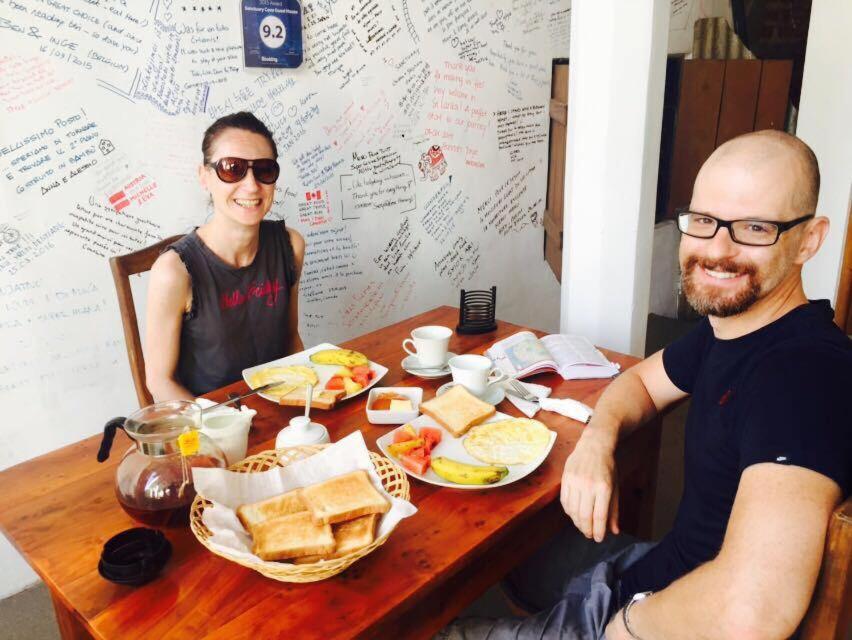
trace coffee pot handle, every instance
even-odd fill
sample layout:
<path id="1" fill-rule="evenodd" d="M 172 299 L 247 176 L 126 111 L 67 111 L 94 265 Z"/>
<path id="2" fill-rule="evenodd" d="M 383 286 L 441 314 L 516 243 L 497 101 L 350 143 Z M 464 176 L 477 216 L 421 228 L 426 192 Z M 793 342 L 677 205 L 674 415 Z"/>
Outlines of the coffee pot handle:
<path id="1" fill-rule="evenodd" d="M 124 429 L 125 417 L 116 417 L 107 422 L 104 427 L 104 431 L 101 443 L 97 455 L 98 462 L 103 462 L 108 459 L 109 455 L 117 429 Z"/>

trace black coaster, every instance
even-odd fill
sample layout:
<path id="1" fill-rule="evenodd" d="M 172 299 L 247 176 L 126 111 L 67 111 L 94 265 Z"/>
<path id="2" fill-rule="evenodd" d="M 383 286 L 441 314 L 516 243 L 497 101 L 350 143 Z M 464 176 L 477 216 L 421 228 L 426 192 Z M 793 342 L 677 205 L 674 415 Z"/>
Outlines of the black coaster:
<path id="1" fill-rule="evenodd" d="M 495 314 L 496 310 L 496 286 L 492 286 L 490 290 L 477 290 L 469 291 L 461 290 L 460 299 L 459 323 L 455 331 L 460 334 L 480 334 L 496 330 L 497 326 Z"/>
<path id="2" fill-rule="evenodd" d="M 118 584 L 136 586 L 144 584 L 156 577 L 170 558 L 172 550 L 171 544 L 161 531 L 144 528 L 133 528 L 122 532 L 113 537 L 105 543 L 98 566 L 99 574 L 106 579 Z"/>

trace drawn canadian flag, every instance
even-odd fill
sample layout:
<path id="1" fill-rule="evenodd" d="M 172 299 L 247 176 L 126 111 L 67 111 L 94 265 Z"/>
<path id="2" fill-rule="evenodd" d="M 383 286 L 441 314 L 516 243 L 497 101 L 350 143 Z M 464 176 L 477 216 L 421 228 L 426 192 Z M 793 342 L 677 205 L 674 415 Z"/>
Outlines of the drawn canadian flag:
<path id="1" fill-rule="evenodd" d="M 306 201 L 317 200 L 322 200 L 322 194 L 321 190 L 317 190 L 312 192 L 305 192 Z"/>

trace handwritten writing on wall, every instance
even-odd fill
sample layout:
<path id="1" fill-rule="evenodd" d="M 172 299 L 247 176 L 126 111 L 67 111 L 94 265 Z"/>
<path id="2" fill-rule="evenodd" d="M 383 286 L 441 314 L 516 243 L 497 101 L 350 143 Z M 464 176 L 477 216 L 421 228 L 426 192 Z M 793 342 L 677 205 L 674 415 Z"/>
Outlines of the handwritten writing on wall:
<path id="1" fill-rule="evenodd" d="M 182 88 L 187 89 L 204 85 L 222 84 L 242 70 L 242 44 L 239 38 L 239 29 L 233 29 L 221 19 L 211 21 L 196 20 L 191 24 L 185 24 L 178 28 L 182 38 L 182 43 L 176 77 Z"/>
<path id="2" fill-rule="evenodd" d="M 278 69 L 265 70 L 248 85 L 240 86 L 229 93 L 219 92 L 212 93 L 207 103 L 207 114 L 212 119 L 216 119 L 226 114 L 239 110 L 245 110 L 257 113 L 261 110 L 291 93 L 296 84 L 295 78 L 289 77 L 284 77 L 280 74 L 286 70 Z"/>
<path id="3" fill-rule="evenodd" d="M 474 9 L 468 0 L 438 0 L 434 2 L 424 3 L 423 12 L 427 22 L 427 31 L 431 33 L 436 32 L 445 44 L 451 41 L 453 37 L 465 36 L 472 32 L 479 23 L 486 18 L 487 12 Z"/>
<path id="4" fill-rule="evenodd" d="M 356 48 L 356 40 L 349 25 L 345 22 L 331 19 L 326 14 L 320 15 L 306 6 L 305 11 L 305 40 L 307 47 L 305 65 L 319 77 L 335 79 L 338 89 L 345 89 L 364 69 L 367 65 L 358 59 Z"/>
<path id="5" fill-rule="evenodd" d="M 300 185 L 323 186 L 335 173 L 337 168 L 345 162 L 344 158 L 333 152 L 330 144 L 317 144 L 294 156 L 289 156 L 296 170 Z"/>
<path id="6" fill-rule="evenodd" d="M 427 127 L 424 134 L 442 142 L 462 140 L 475 132 L 481 138 L 487 129 L 489 114 L 479 102 L 479 97 L 485 86 L 485 81 L 478 78 L 476 64 L 445 61 L 440 69 L 436 69 L 433 75 L 434 82 L 431 108 L 426 117 Z"/>
<path id="7" fill-rule="evenodd" d="M 451 282 L 456 286 L 468 284 L 478 271 L 480 266 L 481 254 L 480 245 L 462 236 L 458 236 L 449 250 L 433 262 L 434 269 L 439 276 Z"/>
<path id="8" fill-rule="evenodd" d="M 150 103 L 161 112 L 168 115 L 195 114 L 205 110 L 210 89 L 206 83 L 185 89 L 177 76 L 177 71 L 183 39 L 173 25 L 166 25 L 157 20 L 151 42 L 151 50 L 137 78 L 133 94 L 134 99 Z"/>
<path id="9" fill-rule="evenodd" d="M 531 34 L 537 32 L 543 25 L 545 18 L 545 10 L 541 3 L 536 0 L 512 0 L 512 7 L 513 21 L 516 28 L 523 34 Z"/>
<path id="10" fill-rule="evenodd" d="M 64 224 L 56 223 L 39 232 L 22 232 L 10 224 L 0 225 L 0 271 L 10 276 L 14 276 L 24 269 L 31 266 L 36 260 L 42 259 L 56 248 L 56 235 L 64 229 Z"/>
<path id="11" fill-rule="evenodd" d="M 6 55 L 0 57 L 0 107 L 5 113 L 22 112 L 31 106 L 47 99 L 70 86 L 74 82 L 73 77 L 60 71 L 49 59 L 42 56 L 28 56 Z"/>
<path id="12" fill-rule="evenodd" d="M 441 186 L 424 204 L 420 222 L 424 231 L 438 243 L 443 246 L 455 228 L 457 219 L 462 219 L 469 199 L 460 188 L 452 189 L 450 181 L 446 181 Z"/>
<path id="13" fill-rule="evenodd" d="M 355 0 L 350 10 L 351 15 L 347 16 L 352 25 L 354 34 L 359 46 L 363 52 L 371 56 L 390 42 L 400 31 L 400 21 L 395 5 L 390 2 L 378 2 L 374 0 Z"/>
<path id="14" fill-rule="evenodd" d="M 373 259 L 374 263 L 384 272 L 390 275 L 398 275 L 404 272 L 408 267 L 415 254 L 421 245 L 421 239 L 413 239 L 409 217 L 404 217 L 394 234 L 386 244 L 377 257 Z"/>
<path id="15" fill-rule="evenodd" d="M 486 42 L 473 37 L 460 38 L 458 37 L 453 37 L 450 42 L 457 55 L 461 60 L 477 64 L 485 61 L 486 46 Z"/>
<path id="16" fill-rule="evenodd" d="M 332 145 L 337 148 L 349 147 L 357 148 L 366 143 L 373 144 L 383 143 L 390 136 L 395 117 L 391 110 L 389 100 L 384 90 L 380 90 L 372 101 L 358 104 L 353 100 L 346 104 L 341 113 L 330 125 L 323 125 L 322 129 L 326 136 L 332 140 Z"/>
<path id="17" fill-rule="evenodd" d="M 5 187 L 14 189 L 17 195 L 35 192 L 42 196 L 69 183 L 97 164 L 104 154 L 99 149 L 98 143 L 99 137 L 98 125 L 81 109 L 77 111 L 66 111 L 42 127 L 17 138 L 0 149 L 0 172 L 4 177 Z"/>
<path id="18" fill-rule="evenodd" d="M 289 102 L 276 101 L 261 111 L 260 116 L 274 134 L 277 142 L 279 153 L 290 153 L 306 137 L 311 129 L 311 123 L 320 115 L 321 111 L 317 92 L 312 92 L 299 98 L 295 98 Z"/>
<path id="19" fill-rule="evenodd" d="M 549 117 L 543 104 L 536 104 L 496 111 L 494 115 L 496 121 L 498 149 L 502 150 L 507 149 L 521 148 L 546 143 L 548 136 Z"/>
<path id="20" fill-rule="evenodd" d="M 65 224 L 65 232 L 76 241 L 82 250 L 102 258 L 108 258 L 113 256 L 132 252 L 161 240 L 163 238 L 160 224 L 138 214 L 125 210 L 118 212 L 113 208 L 102 204 L 91 198 L 87 203 L 77 203 L 73 210 L 68 212 L 68 219 Z"/>
<path id="21" fill-rule="evenodd" d="M 357 219 L 368 213 L 377 212 L 384 216 L 399 214 L 414 210 L 416 206 L 415 180 L 413 166 L 406 164 L 400 164 L 381 173 L 373 174 L 341 175 L 342 208 L 341 219 Z"/>
<path id="22" fill-rule="evenodd" d="M 342 312 L 342 325 L 349 328 L 356 327 L 372 327 L 384 325 L 388 317 L 393 317 L 410 304 L 414 291 L 414 280 L 410 272 L 406 272 L 399 280 L 394 279 L 387 281 L 371 280 L 352 294 Z"/>
<path id="23" fill-rule="evenodd" d="M 418 118 L 428 89 L 427 82 L 429 78 L 431 68 L 428 62 L 421 58 L 418 51 L 412 51 L 401 61 L 395 66 L 399 74 L 392 80 L 392 86 L 400 92 L 400 96 L 397 102 L 398 111 L 400 115 L 400 119 L 406 122 L 415 122 Z"/>
<path id="24" fill-rule="evenodd" d="M 567 7 L 552 11 L 548 20 L 548 33 L 554 57 L 568 58 L 570 51 L 570 30 L 571 8 Z"/>
<path id="25" fill-rule="evenodd" d="M 512 43 L 504 39 L 501 47 L 490 46 L 488 62 L 516 80 L 533 83 L 537 87 L 542 88 L 550 85 L 550 67 L 542 62 L 538 62 L 539 52 L 525 46 Z"/>
<path id="26" fill-rule="evenodd" d="M 358 173 L 363 173 L 367 172 L 375 174 L 383 172 L 394 167 L 400 163 L 401 159 L 400 153 L 390 146 L 374 150 L 366 150 L 362 152 L 354 151 L 352 155 L 351 168 Z"/>
<path id="27" fill-rule="evenodd" d="M 148 3 L 137 3 L 132 7 L 118 3 L 86 3 L 84 8 L 71 1 L 55 0 L 39 2 L 37 6 L 31 6 L 15 0 L 9 0 L 8 9 L 4 9 L 4 19 L 13 33 L 25 34 L 37 40 L 40 54 L 65 62 L 75 68 L 94 72 L 98 78 L 120 84 L 132 77 L 137 64 L 134 58 L 144 53 L 143 46 L 150 29 L 151 19 Z"/>
<path id="28" fill-rule="evenodd" d="M 532 165 L 525 170 L 518 170 L 495 189 L 494 193 L 483 201 L 477 208 L 477 213 L 483 230 L 495 229 L 499 235 L 504 236 L 510 233 L 519 231 L 529 225 L 537 225 L 540 219 L 540 210 L 543 205 L 542 197 L 534 198 L 532 202 L 526 202 L 529 198 L 527 182 L 531 174 L 536 170 L 536 166 Z"/>
<path id="29" fill-rule="evenodd" d="M 85 281 L 69 286 L 59 286 L 45 282 L 45 277 L 29 279 L 17 279 L 0 286 L 0 343 L 14 346 L 0 365 L 0 393 L 8 391 L 26 391 L 29 387 L 45 391 L 51 383 L 60 384 L 64 392 L 102 384 L 105 367 L 116 364 L 116 357 L 123 348 L 123 341 L 112 336 L 93 335 L 91 323 L 109 307 L 107 295 L 96 282 Z"/>
<path id="30" fill-rule="evenodd" d="M 300 298 L 309 306 L 319 303 L 328 303 L 338 299 L 349 289 L 349 283 L 363 276 L 363 271 L 358 265 L 358 251 L 359 243 L 354 239 L 350 230 L 344 226 L 311 229 L 305 234 L 306 244 L 306 255 L 300 283 Z"/>

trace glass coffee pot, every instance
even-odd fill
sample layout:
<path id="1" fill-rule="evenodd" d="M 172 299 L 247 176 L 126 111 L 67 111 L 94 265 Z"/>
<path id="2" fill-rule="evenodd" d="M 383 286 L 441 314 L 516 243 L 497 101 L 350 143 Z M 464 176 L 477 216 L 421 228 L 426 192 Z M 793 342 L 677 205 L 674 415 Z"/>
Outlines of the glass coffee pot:
<path id="1" fill-rule="evenodd" d="M 108 458 L 117 429 L 122 428 L 135 442 L 125 453 L 116 471 L 116 496 L 123 509 L 135 520 L 152 527 L 175 527 L 188 525 L 190 508 L 195 494 L 191 467 L 226 467 L 224 452 L 209 438 L 200 431 L 202 410 L 198 404 L 187 401 L 167 401 L 145 407 L 127 417 L 114 418 L 106 424 L 98 456 L 100 463 Z"/>

